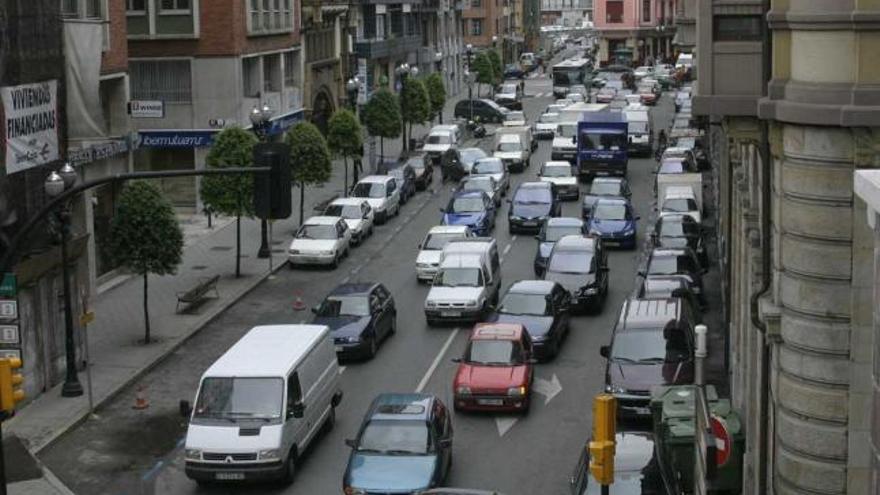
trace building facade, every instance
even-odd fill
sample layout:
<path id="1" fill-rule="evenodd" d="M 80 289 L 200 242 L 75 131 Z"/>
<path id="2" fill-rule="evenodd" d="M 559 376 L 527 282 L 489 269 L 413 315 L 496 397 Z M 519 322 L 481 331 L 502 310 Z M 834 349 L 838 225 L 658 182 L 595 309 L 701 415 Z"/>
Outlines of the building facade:
<path id="1" fill-rule="evenodd" d="M 693 111 L 710 120 L 709 138 L 720 179 L 719 232 L 720 257 L 727 281 L 724 288 L 728 331 L 732 400 L 744 420 L 746 439 L 744 493 L 813 494 L 878 493 L 877 451 L 872 445 L 872 425 L 880 412 L 874 393 L 876 369 L 874 250 L 873 215 L 854 194 L 853 177 L 859 169 L 878 167 L 880 100 L 876 89 L 880 75 L 873 53 L 880 49 L 877 24 L 878 6 L 869 2 L 776 1 L 732 2 L 699 2 L 696 10 L 699 77 Z"/>
<path id="2" fill-rule="evenodd" d="M 513 3 L 517 0 L 464 0 L 465 4 L 462 16 L 464 24 L 464 43 L 473 45 L 475 47 L 486 48 L 495 47 L 500 49 L 502 41 L 505 37 L 513 35 L 514 17 Z"/>
<path id="3" fill-rule="evenodd" d="M 639 65 L 673 58 L 672 39 L 675 33 L 674 20 L 674 0 L 594 0 L 594 24 L 599 40 L 598 61 L 602 66 L 614 62 L 626 65 L 634 64 Z"/>
<path id="4" fill-rule="evenodd" d="M 696 16 L 697 0 L 677 0 L 675 4 L 674 24 L 675 28 L 675 34 L 672 40 L 674 52 L 693 53 L 696 46 Z"/>
<path id="5" fill-rule="evenodd" d="M 577 27 L 583 22 L 591 21 L 593 18 L 593 0 L 540 0 L 541 20 L 541 25 L 559 25 L 567 27 Z"/>

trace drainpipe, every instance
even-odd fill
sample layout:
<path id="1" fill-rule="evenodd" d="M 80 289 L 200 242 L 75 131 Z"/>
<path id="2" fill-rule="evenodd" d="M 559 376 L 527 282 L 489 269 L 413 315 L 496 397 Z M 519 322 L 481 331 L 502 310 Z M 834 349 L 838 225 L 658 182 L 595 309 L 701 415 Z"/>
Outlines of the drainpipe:
<path id="1" fill-rule="evenodd" d="M 762 121 L 760 145 L 762 184 L 761 224 L 762 236 L 761 242 L 762 260 L 762 286 L 750 299 L 751 322 L 762 335 L 763 349 L 761 360 L 761 409 L 760 420 L 761 434 L 759 438 L 758 481 L 759 485 L 758 493 L 767 493 L 769 447 L 770 445 L 768 434 L 769 427 L 770 347 L 767 338 L 767 327 L 759 315 L 758 301 L 769 291 L 771 284 L 771 274 L 770 222 L 771 218 L 770 211 L 771 193 L 770 182 L 772 178 L 770 158 L 771 159 L 768 134 L 769 128 L 767 121 Z M 762 43 L 763 47 L 762 54 L 762 92 L 764 97 L 768 97 L 769 93 L 768 87 L 772 72 L 772 35 L 769 27 L 765 22 Z M 762 0 L 762 11 L 766 13 L 770 11 L 770 0 Z"/>

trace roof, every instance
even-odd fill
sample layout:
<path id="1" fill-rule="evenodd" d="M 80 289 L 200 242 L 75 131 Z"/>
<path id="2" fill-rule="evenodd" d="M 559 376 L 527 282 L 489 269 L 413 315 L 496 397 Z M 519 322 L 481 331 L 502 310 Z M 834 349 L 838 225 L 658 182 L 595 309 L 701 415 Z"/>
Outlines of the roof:
<path id="1" fill-rule="evenodd" d="M 347 283 L 339 285 L 331 291 L 329 295 L 352 295 L 367 294 L 378 284 L 375 282 L 355 282 L 353 283 Z"/>
<path id="2" fill-rule="evenodd" d="M 304 225 L 334 225 L 340 221 L 341 217 L 335 216 L 314 216 L 308 218 L 304 223 Z"/>
<path id="3" fill-rule="evenodd" d="M 659 325 L 665 325 L 668 321 L 673 320 L 678 318 L 678 312 L 680 305 L 680 300 L 673 298 L 641 299 L 632 298 L 625 302 L 622 315 L 623 325 L 617 330 L 645 328 L 655 328 Z"/>
<path id="4" fill-rule="evenodd" d="M 593 179 L 592 183 L 612 183 L 619 184 L 623 183 L 626 179 L 621 177 L 597 177 Z"/>
<path id="5" fill-rule="evenodd" d="M 547 294 L 550 293 L 557 282 L 544 280 L 520 280 L 511 285 L 507 293 Z"/>
<path id="6" fill-rule="evenodd" d="M 477 323 L 473 329 L 470 338 L 472 340 L 520 340 L 522 336 L 523 328 L 522 324 L 504 323 Z"/>
<path id="7" fill-rule="evenodd" d="M 482 266 L 481 257 L 475 253 L 451 253 L 447 254 L 445 252 L 440 267 L 443 268 L 477 268 Z"/>
<path id="8" fill-rule="evenodd" d="M 552 217 L 546 220 L 546 225 L 549 227 L 562 227 L 569 226 L 576 227 L 574 226 L 580 227 L 584 225 L 584 223 L 581 219 L 573 217 Z"/>
<path id="9" fill-rule="evenodd" d="M 347 198 L 338 198 L 331 201 L 330 205 L 357 205 L 359 206 L 365 203 L 369 203 L 365 199 L 361 198 L 345 197 Z"/>
<path id="10" fill-rule="evenodd" d="M 602 204 L 621 205 L 627 206 L 629 203 L 625 198 L 619 197 L 600 196 L 596 200 L 594 204 L 597 206 Z"/>
<path id="11" fill-rule="evenodd" d="M 431 128 L 431 131 L 439 130 L 454 131 L 458 130 L 459 126 L 455 124 L 446 124 L 444 125 L 436 125 Z"/>
<path id="12" fill-rule="evenodd" d="M 394 178 L 386 175 L 370 175 L 365 177 L 360 178 L 359 182 L 376 183 L 384 183 Z"/>
<path id="13" fill-rule="evenodd" d="M 681 256 L 686 254 L 691 248 L 654 248 L 651 253 L 651 258 L 660 257 L 664 257 Z"/>
<path id="14" fill-rule="evenodd" d="M 371 420 L 381 420 L 385 419 L 426 421 L 431 415 L 431 406 L 433 401 L 436 400 L 434 396 L 427 394 L 403 393 L 383 393 L 376 397 L 371 405 L 368 417 Z"/>
<path id="15" fill-rule="evenodd" d="M 298 324 L 255 326 L 232 346 L 205 371 L 203 377 L 254 377 L 285 376 L 319 340 L 329 333 L 329 327 L 322 325 Z"/>
<path id="16" fill-rule="evenodd" d="M 564 167 L 571 168 L 571 163 L 567 161 L 547 161 L 544 165 L 544 167 Z"/>
<path id="17" fill-rule="evenodd" d="M 596 238 L 586 237 L 578 235 L 566 235 L 557 240 L 553 248 L 554 251 L 559 250 L 559 251 L 571 249 L 572 250 L 588 250 L 592 251 L 596 249 Z"/>
<path id="18" fill-rule="evenodd" d="M 518 189 L 550 189 L 553 187 L 551 183 L 547 182 L 524 182 L 519 185 Z"/>
<path id="19" fill-rule="evenodd" d="M 552 68 L 576 68 L 589 65 L 589 60 L 585 59 L 567 59 L 552 66 Z"/>
<path id="20" fill-rule="evenodd" d="M 431 228 L 428 233 L 430 234 L 449 233 L 457 233 L 464 234 L 468 231 L 469 227 L 464 225 L 439 225 Z"/>
<path id="21" fill-rule="evenodd" d="M 594 112 L 590 113 L 585 113 L 581 122 L 602 123 L 626 123 L 626 117 L 622 113 L 616 112 Z"/>

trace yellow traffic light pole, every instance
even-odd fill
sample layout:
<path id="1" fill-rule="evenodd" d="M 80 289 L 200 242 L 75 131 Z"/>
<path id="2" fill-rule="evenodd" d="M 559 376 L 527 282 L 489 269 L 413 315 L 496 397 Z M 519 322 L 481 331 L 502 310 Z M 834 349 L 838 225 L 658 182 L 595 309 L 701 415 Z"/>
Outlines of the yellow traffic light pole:
<path id="1" fill-rule="evenodd" d="M 13 371 L 22 368 L 22 363 L 19 358 L 11 357 L 0 359 L 0 428 L 2 428 L 2 422 L 10 417 L 14 414 L 16 404 L 25 398 L 24 390 L 19 389 L 23 382 L 23 378 L 21 374 Z M 2 430 L 0 430 L 0 495 L 6 495 L 5 462 L 2 446 Z"/>
<path id="2" fill-rule="evenodd" d="M 589 469 L 597 483 L 601 485 L 601 495 L 609 495 L 610 487 L 614 480 L 614 467 L 616 420 L 616 398 L 610 394 L 599 394 L 593 400 L 593 431 L 592 438 L 589 443 L 590 459 Z"/>

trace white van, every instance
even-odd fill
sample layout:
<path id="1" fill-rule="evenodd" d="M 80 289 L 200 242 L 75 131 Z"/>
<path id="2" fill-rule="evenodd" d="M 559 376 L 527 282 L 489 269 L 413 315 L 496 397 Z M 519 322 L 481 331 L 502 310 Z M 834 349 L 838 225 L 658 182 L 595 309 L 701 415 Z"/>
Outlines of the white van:
<path id="1" fill-rule="evenodd" d="M 329 328 L 323 325 L 288 324 L 254 327 L 209 367 L 201 379 L 194 408 L 186 401 L 181 401 L 181 412 L 190 418 L 185 441 L 185 474 L 200 484 L 218 481 L 259 480 L 283 480 L 291 483 L 297 469 L 298 457 L 323 428 L 332 428 L 335 420 L 335 409 L 342 399 L 337 358 Z"/>
<path id="2" fill-rule="evenodd" d="M 430 326 L 442 321 L 478 321 L 486 315 L 489 308 L 498 302 L 501 284 L 500 260 L 496 239 L 489 237 L 451 239 L 443 248 L 437 272 L 431 289 L 426 297 L 425 310 L 426 319 Z M 448 284 L 445 278 L 460 279 Z"/>

